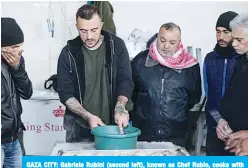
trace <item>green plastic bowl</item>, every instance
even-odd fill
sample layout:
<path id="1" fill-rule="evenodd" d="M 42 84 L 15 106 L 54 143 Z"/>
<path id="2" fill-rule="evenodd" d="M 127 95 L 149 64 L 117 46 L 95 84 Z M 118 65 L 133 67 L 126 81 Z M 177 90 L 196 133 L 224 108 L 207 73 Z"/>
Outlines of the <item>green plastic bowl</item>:
<path id="1" fill-rule="evenodd" d="M 132 149 L 136 149 L 137 139 L 137 138 L 141 133 L 141 131 L 137 128 L 130 126 L 124 129 L 124 134 L 120 134 L 119 127 L 114 125 L 109 125 L 107 126 L 103 126 L 95 127 L 91 132 L 94 136 L 96 149 L 99 150 L 115 150 Z"/>

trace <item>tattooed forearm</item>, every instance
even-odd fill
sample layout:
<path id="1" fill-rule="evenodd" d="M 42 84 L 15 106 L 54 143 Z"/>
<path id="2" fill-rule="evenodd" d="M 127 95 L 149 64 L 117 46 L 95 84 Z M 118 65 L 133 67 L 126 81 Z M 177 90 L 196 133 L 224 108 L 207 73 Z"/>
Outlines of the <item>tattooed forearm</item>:
<path id="1" fill-rule="evenodd" d="M 127 110 L 126 112 L 125 107 L 128 101 L 128 98 L 124 96 L 119 96 L 118 99 L 115 109 L 115 112 L 118 113 L 127 113 Z"/>
<path id="2" fill-rule="evenodd" d="M 119 101 L 117 103 L 121 104 L 125 106 L 126 106 L 127 102 L 128 102 L 128 98 L 124 96 L 119 96 L 117 100 Z"/>
<path id="3" fill-rule="evenodd" d="M 76 98 L 72 97 L 73 98 L 70 98 L 65 102 L 66 106 L 69 110 L 83 118 L 83 119 L 88 120 L 91 114 L 85 109 L 83 107 L 78 101 Z"/>

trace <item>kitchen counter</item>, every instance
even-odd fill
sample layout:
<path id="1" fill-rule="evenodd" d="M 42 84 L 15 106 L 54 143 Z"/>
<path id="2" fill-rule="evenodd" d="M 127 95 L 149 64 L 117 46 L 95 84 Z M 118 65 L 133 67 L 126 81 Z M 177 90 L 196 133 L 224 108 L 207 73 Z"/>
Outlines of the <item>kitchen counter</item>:
<path id="1" fill-rule="evenodd" d="M 94 143 L 89 142 L 86 142 L 82 143 L 57 143 L 54 147 L 52 151 L 51 156 L 189 156 L 189 153 L 185 150 L 187 149 L 177 146 L 170 142 L 138 142 L 137 145 L 137 149 L 127 150 L 96 150 L 95 147 Z"/>

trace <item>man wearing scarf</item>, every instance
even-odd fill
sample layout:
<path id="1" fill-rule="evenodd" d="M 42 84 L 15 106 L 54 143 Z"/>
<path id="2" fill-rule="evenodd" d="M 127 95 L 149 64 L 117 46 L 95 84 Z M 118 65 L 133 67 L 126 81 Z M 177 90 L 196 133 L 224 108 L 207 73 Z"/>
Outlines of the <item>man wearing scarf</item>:
<path id="1" fill-rule="evenodd" d="M 206 120 L 208 128 L 206 146 L 206 155 L 225 155 L 232 154 L 224 150 L 225 145 L 217 136 L 216 131 L 217 123 L 222 121 L 218 112 L 220 107 L 220 102 L 225 92 L 229 82 L 231 76 L 233 72 L 234 66 L 238 55 L 235 50 L 232 46 L 232 42 L 233 40 L 231 30 L 229 26 L 230 21 L 239 14 L 229 11 L 220 15 L 217 21 L 216 26 L 216 33 L 217 43 L 213 51 L 207 54 L 204 61 L 203 70 L 203 75 L 205 92 L 208 99 L 206 105 Z"/>
<path id="2" fill-rule="evenodd" d="M 200 68 L 198 62 L 185 49 L 181 41 L 181 31 L 179 26 L 173 23 L 166 23 L 160 27 L 159 33 L 148 49 L 139 53 L 132 62 L 132 70 L 135 87 L 132 98 L 135 107 L 131 113 L 131 119 L 133 122 L 133 126 L 138 127 L 142 132 L 138 139 L 141 141 L 169 141 L 181 146 L 185 146 L 185 142 L 187 133 L 187 122 L 188 124 L 187 114 L 192 107 L 200 101 L 201 95 L 201 85 Z"/>

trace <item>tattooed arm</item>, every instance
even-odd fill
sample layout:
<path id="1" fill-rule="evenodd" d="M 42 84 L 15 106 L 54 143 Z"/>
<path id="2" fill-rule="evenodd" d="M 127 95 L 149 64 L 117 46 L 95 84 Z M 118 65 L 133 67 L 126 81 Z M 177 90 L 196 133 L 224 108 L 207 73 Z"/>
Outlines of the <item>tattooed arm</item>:
<path id="1" fill-rule="evenodd" d="M 76 98 L 72 97 L 73 98 L 69 98 L 65 103 L 67 108 L 72 112 L 76 114 L 84 119 L 88 121 L 89 118 L 91 114 L 85 109 L 83 107 L 78 101 Z"/>
<path id="2" fill-rule="evenodd" d="M 115 113 L 120 113 L 120 114 L 124 113 L 128 113 L 125 109 L 125 107 L 128 101 L 128 98 L 124 96 L 119 96 L 118 99 L 115 109 Z"/>
<path id="3" fill-rule="evenodd" d="M 91 129 L 98 126 L 99 125 L 104 125 L 104 124 L 101 119 L 97 116 L 94 115 L 89 112 L 80 104 L 76 98 L 72 97 L 73 98 L 69 98 L 65 103 L 67 108 L 72 112 L 76 114 L 81 117 L 87 121 L 88 121 L 89 125 Z"/>
<path id="4" fill-rule="evenodd" d="M 118 99 L 115 109 L 115 121 L 118 126 L 119 126 L 120 132 L 122 134 L 124 134 L 123 129 L 124 127 L 128 126 L 129 117 L 129 113 L 128 112 L 125 108 L 126 105 L 128 101 L 128 98 L 124 96 L 119 96 Z"/>

